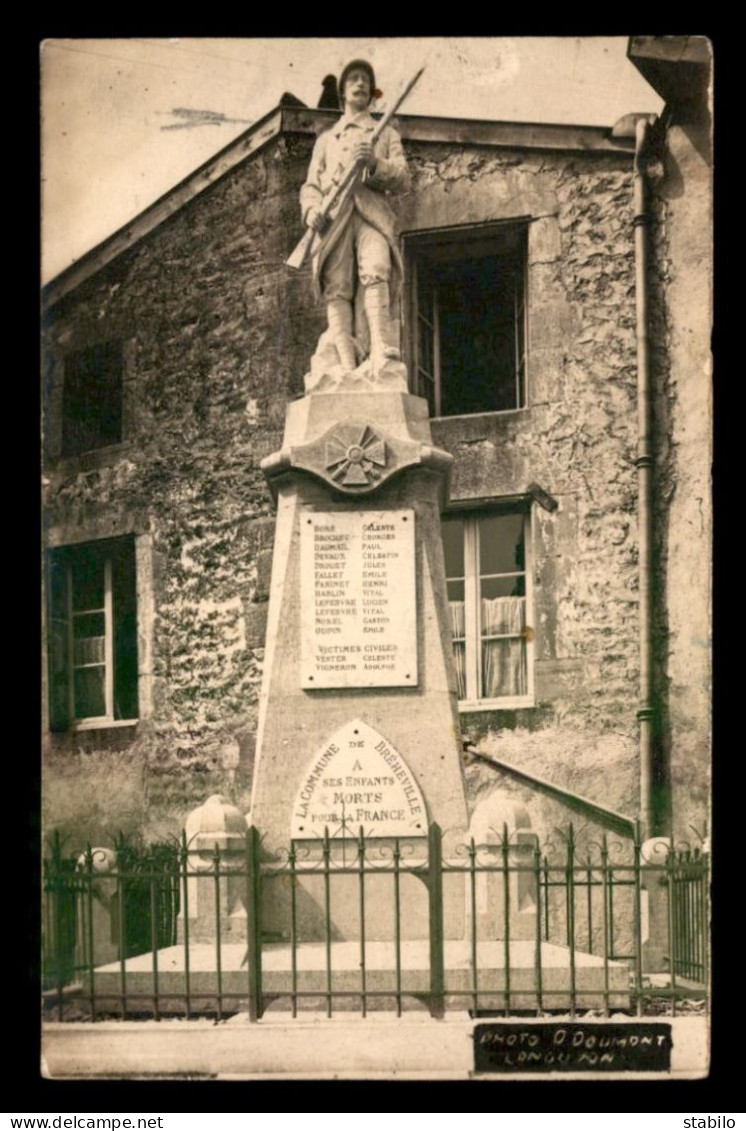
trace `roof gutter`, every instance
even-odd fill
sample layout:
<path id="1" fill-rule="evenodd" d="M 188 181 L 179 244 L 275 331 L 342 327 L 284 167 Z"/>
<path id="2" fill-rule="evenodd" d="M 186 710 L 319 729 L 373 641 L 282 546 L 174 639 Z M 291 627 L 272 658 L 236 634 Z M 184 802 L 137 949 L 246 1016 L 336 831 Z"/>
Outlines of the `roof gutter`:
<path id="1" fill-rule="evenodd" d="M 640 815 L 645 836 L 653 835 L 655 819 L 655 759 L 653 738 L 654 720 L 653 697 L 652 617 L 653 613 L 652 586 L 653 512 L 652 503 L 653 456 L 652 441 L 652 411 L 649 348 L 649 311 L 647 265 L 651 216 L 646 209 L 647 189 L 643 156 L 647 145 L 651 123 L 647 116 L 639 117 L 635 126 L 635 154 L 633 171 L 634 191 L 634 227 L 636 311 L 638 447 L 636 462 L 638 477 L 639 609 L 639 647 L 640 677 L 638 710 L 640 754 Z"/>

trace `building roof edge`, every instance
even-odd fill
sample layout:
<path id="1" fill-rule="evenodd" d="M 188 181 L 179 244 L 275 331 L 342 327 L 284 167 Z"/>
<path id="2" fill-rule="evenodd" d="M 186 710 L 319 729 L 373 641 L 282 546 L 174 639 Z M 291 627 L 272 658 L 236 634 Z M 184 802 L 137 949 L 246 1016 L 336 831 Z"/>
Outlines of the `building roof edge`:
<path id="1" fill-rule="evenodd" d="M 50 280 L 42 289 L 44 306 L 51 307 L 119 256 L 130 249 L 183 207 L 245 160 L 256 155 L 265 145 L 282 134 L 318 134 L 340 116 L 336 111 L 303 108 L 278 105 L 137 215 Z M 632 154 L 632 148 L 626 141 L 612 138 L 610 129 L 603 127 L 448 118 L 429 116 L 397 115 L 397 126 L 404 140 L 416 143 L 437 142 L 533 149 L 555 149 L 599 153 Z"/>

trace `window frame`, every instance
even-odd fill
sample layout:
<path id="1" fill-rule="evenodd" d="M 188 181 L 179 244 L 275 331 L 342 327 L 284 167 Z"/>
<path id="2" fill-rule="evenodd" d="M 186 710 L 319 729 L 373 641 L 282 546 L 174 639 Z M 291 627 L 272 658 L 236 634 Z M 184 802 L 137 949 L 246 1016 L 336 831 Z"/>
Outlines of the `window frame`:
<path id="1" fill-rule="evenodd" d="M 50 730 L 58 732 L 133 726 L 139 722 L 141 715 L 139 638 L 139 601 L 136 539 L 132 535 L 117 538 L 82 542 L 49 549 L 48 596 L 48 654 L 49 676 L 48 706 Z M 131 574 L 134 603 L 134 624 L 127 629 L 135 649 L 135 687 L 132 694 L 137 706 L 137 714 L 119 717 L 116 712 L 116 671 L 118 646 L 125 631 L 115 606 L 114 591 L 115 559 L 126 555 L 129 559 L 127 567 Z M 77 557 L 79 569 L 82 555 L 92 550 L 100 554 L 103 571 L 103 607 L 75 609 L 75 570 Z M 103 661 L 76 663 L 74 618 L 103 614 L 104 622 Z M 76 715 L 75 690 L 75 672 L 90 667 L 103 667 L 104 713 L 95 715 Z M 64 592 L 60 603 L 64 605 L 64 617 L 59 617 L 53 592 L 54 582 L 52 572 L 59 569 L 64 580 Z M 60 670 L 66 684 L 65 709 L 61 711 L 59 703 L 53 704 L 53 684 Z M 58 668 L 54 668 L 53 649 L 59 644 L 60 624 L 64 624 L 64 654 Z"/>
<path id="2" fill-rule="evenodd" d="M 127 351 L 125 341 L 118 337 L 106 337 L 67 352 L 61 362 L 61 385 L 59 431 L 59 457 L 64 460 L 77 460 L 92 454 L 120 447 L 125 439 L 125 400 L 127 373 Z M 97 425 L 98 437 L 97 442 L 86 444 L 74 434 L 74 417 L 70 412 L 70 399 L 73 394 L 73 369 L 76 365 L 82 368 L 87 357 L 92 365 L 96 351 L 100 351 L 103 357 L 107 352 L 116 362 L 116 380 L 111 382 L 110 393 L 114 391 L 118 400 L 117 410 L 117 437 L 102 436 L 102 425 L 104 404 L 98 405 Z M 89 393 L 86 398 L 79 390 L 77 394 L 84 401 L 90 401 L 91 377 L 88 384 L 82 387 Z"/>
<path id="3" fill-rule="evenodd" d="M 406 291 L 404 303 L 405 337 L 405 356 L 415 395 L 423 396 L 431 406 L 431 418 L 450 419 L 454 417 L 522 411 L 529 406 L 528 365 L 529 258 L 528 253 L 531 216 L 521 216 L 499 221 L 408 232 L 403 234 L 403 246 L 406 265 Z M 439 321 L 438 286 L 433 286 L 433 316 L 431 321 L 420 312 L 419 287 L 422 265 L 427 259 L 438 262 L 437 249 L 442 251 L 441 262 L 497 258 L 512 251 L 508 247 L 479 255 L 477 248 L 496 244 L 514 240 L 522 253 L 522 292 L 514 298 L 513 315 L 515 341 L 514 348 L 514 377 L 516 384 L 516 404 L 506 408 L 491 408 L 443 414 L 442 348 Z M 420 326 L 424 321 L 432 331 L 432 373 L 420 362 Z M 470 245 L 474 247 L 475 255 L 462 254 Z M 449 256 L 448 249 L 458 250 L 458 254 Z M 427 395 L 427 385 L 431 386 L 432 396 Z"/>
<path id="4" fill-rule="evenodd" d="M 533 525 L 530 501 L 497 503 L 488 507 L 452 507 L 442 517 L 442 524 L 454 519 L 463 522 L 464 578 L 449 575 L 446 563 L 446 581 L 464 580 L 464 649 L 466 698 L 458 700 L 459 713 L 531 707 L 535 705 L 535 646 L 533 576 Z M 487 698 L 478 696 L 482 678 L 482 643 L 485 638 L 481 635 L 480 582 L 486 576 L 495 577 L 524 576 L 525 626 L 521 634 L 495 634 L 494 638 L 523 638 L 526 668 L 526 694 Z M 516 514 L 523 515 L 524 570 L 487 575 L 479 572 L 480 552 L 480 521 L 491 517 Z"/>

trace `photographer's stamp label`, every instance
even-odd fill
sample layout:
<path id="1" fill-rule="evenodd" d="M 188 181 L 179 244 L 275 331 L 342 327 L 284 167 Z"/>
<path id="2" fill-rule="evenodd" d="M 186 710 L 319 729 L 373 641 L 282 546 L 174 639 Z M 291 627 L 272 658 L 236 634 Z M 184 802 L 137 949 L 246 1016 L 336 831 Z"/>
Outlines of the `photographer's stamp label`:
<path id="1" fill-rule="evenodd" d="M 672 1040 L 670 1023 L 631 1021 L 622 1023 L 601 1023 L 554 1022 L 525 1025 L 496 1022 L 477 1024 L 474 1031 L 475 1072 L 601 1072 L 605 1071 L 666 1072 L 670 1070 Z"/>

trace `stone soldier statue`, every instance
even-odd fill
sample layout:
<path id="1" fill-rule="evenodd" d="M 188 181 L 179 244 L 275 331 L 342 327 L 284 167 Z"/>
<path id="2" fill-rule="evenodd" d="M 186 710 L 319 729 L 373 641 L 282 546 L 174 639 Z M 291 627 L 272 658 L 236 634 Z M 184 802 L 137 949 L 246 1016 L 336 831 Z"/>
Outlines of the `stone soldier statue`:
<path id="1" fill-rule="evenodd" d="M 378 379 L 384 372 L 401 379 L 398 326 L 390 315 L 401 285 L 402 267 L 395 236 L 395 217 L 386 195 L 408 191 L 410 180 L 400 138 L 394 129 L 386 125 L 373 145 L 370 138 L 377 124 L 368 107 L 377 95 L 373 66 L 363 60 L 354 60 L 346 65 L 339 80 L 339 99 L 344 112 L 340 120 L 318 138 L 300 198 L 303 223 L 319 235 L 312 262 L 316 291 L 326 304 L 328 325 L 312 362 L 312 386 L 332 368 L 348 374 L 370 353 L 370 376 Z M 319 212 L 325 194 L 355 160 L 362 164 L 364 171 L 331 223 Z"/>

